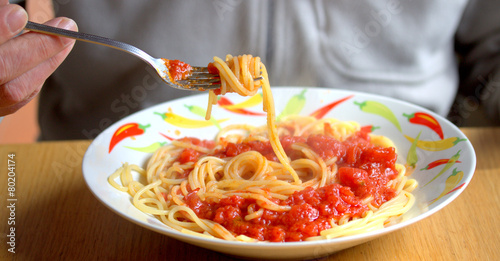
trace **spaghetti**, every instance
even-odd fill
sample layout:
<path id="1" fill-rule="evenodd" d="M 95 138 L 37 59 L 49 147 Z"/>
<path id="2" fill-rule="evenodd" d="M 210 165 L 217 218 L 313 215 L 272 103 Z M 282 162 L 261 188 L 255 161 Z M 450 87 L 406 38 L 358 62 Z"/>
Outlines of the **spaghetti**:
<path id="1" fill-rule="evenodd" d="M 114 187 L 131 195 L 133 203 L 139 210 L 156 216 L 165 224 L 182 232 L 199 236 L 229 240 L 283 242 L 325 239 L 362 233 L 382 228 L 393 223 L 413 205 L 415 197 L 410 193 L 417 185 L 416 181 L 406 177 L 406 168 L 396 162 L 397 156 L 393 143 L 388 138 L 371 134 L 367 128 L 361 128 L 359 123 L 299 116 L 289 117 L 276 124 L 272 99 L 266 70 L 260 60 L 249 56 L 228 57 L 225 62 L 215 57 L 214 64 L 221 76 L 221 94 L 232 91 L 246 95 L 253 95 L 258 88 L 253 80 L 262 73 L 262 86 L 264 97 L 264 110 L 268 112 L 267 126 L 255 127 L 244 125 L 234 125 L 223 128 L 214 140 L 202 140 L 188 137 L 173 141 L 155 152 L 149 160 L 145 169 L 138 166 L 126 163 L 109 177 L 108 181 Z M 211 105 L 216 94 L 212 92 L 210 98 Z M 247 93 L 240 92 L 240 82 Z M 142 178 L 134 179 L 134 173 L 138 173 Z"/>

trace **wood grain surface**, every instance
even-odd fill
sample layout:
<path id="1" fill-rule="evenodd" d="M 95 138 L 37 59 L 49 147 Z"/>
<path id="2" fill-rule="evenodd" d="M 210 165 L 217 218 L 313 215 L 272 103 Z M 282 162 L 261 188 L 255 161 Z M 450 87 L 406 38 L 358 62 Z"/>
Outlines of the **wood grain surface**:
<path id="1" fill-rule="evenodd" d="M 235 258 L 184 243 L 141 227 L 122 218 L 101 204 L 91 193 L 83 179 L 81 167 L 82 158 L 91 141 L 64 141 L 0 146 L 0 201 L 3 205 L 0 212 L 0 233 L 2 241 L 0 245 L 0 260 L 235 260 Z M 477 164 L 475 175 L 470 184 L 458 198 L 439 212 L 421 221 L 390 234 L 364 244 L 334 254 L 320 260 L 500 260 L 500 164 L 500 128 L 462 128 L 463 132 L 467 135 L 476 150 Z M 15 154 L 15 227 L 8 223 L 10 215 L 7 179 L 8 168 L 7 163 L 9 154 Z M 8 236 L 11 227 L 15 228 L 15 253 L 9 253 Z"/>

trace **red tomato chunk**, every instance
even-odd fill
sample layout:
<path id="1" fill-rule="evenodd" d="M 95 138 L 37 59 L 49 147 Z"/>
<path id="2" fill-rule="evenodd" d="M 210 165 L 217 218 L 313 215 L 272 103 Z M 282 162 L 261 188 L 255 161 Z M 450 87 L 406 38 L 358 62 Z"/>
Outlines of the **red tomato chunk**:
<path id="1" fill-rule="evenodd" d="M 169 72 L 174 81 L 176 81 L 184 79 L 191 73 L 192 69 L 192 67 L 188 64 L 178 60 L 167 60 L 165 64 L 169 70 Z"/>

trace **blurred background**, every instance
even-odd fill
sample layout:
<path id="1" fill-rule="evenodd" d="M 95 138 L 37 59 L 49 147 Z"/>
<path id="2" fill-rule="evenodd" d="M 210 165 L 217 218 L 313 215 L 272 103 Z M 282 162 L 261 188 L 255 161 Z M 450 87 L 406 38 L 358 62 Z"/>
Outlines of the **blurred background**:
<path id="1" fill-rule="evenodd" d="M 39 133 L 39 129 L 37 121 L 37 113 L 38 99 L 36 98 L 27 105 L 14 114 L 5 117 L 0 124 L 0 144 L 27 143 L 31 143 L 37 140 Z M 488 126 L 499 126 L 499 123 L 491 120 L 485 117 L 484 110 L 479 104 L 478 101 L 463 94 L 458 94 L 455 104 L 450 112 L 449 119 L 459 127 Z M 50 19 L 54 16 L 51 0 L 40 0 L 36 1 L 29 1 L 25 7 L 29 14 L 30 20 L 37 22 L 42 23 Z M 9 1 L 13 3 L 20 1 Z"/>

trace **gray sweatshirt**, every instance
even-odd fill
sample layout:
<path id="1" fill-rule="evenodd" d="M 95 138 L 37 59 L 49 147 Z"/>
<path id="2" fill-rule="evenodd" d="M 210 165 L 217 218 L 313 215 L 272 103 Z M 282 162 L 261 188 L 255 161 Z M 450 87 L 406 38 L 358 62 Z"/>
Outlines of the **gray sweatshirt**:
<path id="1" fill-rule="evenodd" d="M 450 109 L 458 89 L 463 88 L 469 96 L 485 104 L 492 117 L 498 118 L 500 90 L 498 76 L 500 61 L 500 1 L 434 0 L 316 0 L 256 0 L 252 1 L 234 0 L 195 1 L 191 0 L 147 1 L 126 0 L 117 1 L 102 0 L 98 1 L 54 1 L 57 16 L 66 16 L 76 20 L 80 31 L 104 36 L 135 45 L 156 57 L 181 60 L 194 65 L 206 66 L 216 56 L 223 57 L 227 54 L 250 54 L 261 57 L 268 70 L 272 86 L 311 86 L 354 90 L 385 95 L 420 105 L 446 116 Z M 192 94 L 166 87 L 149 67 L 142 60 L 113 49 L 81 42 L 77 42 L 75 47 L 67 59 L 45 84 L 40 97 L 39 120 L 42 140 L 93 138 L 114 122 L 134 112 L 161 102 Z"/>

